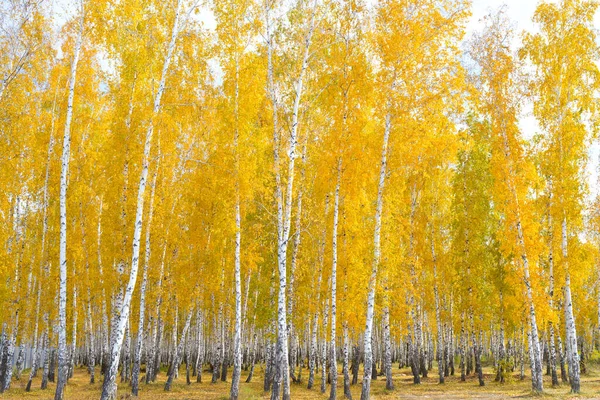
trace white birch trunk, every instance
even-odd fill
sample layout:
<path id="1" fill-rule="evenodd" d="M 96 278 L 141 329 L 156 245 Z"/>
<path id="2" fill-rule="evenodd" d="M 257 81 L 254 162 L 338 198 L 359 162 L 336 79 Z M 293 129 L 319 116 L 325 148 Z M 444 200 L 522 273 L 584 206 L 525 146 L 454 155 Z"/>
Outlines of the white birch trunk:
<path id="1" fill-rule="evenodd" d="M 49 366 L 49 360 L 51 353 L 49 346 L 49 326 L 46 315 L 46 328 L 43 337 L 43 368 L 41 387 L 42 391 L 43 390 L 47 389 L 48 380 Z"/>
<path id="2" fill-rule="evenodd" d="M 239 104 L 239 63 L 238 56 L 236 53 L 235 66 L 235 102 L 234 107 L 235 121 L 234 144 L 235 182 L 235 194 L 236 198 L 235 209 L 235 242 L 234 265 L 235 297 L 235 319 L 234 342 L 234 362 L 232 376 L 232 382 L 230 392 L 230 400 L 237 400 L 239 395 L 239 385 L 241 376 L 242 358 L 242 304 L 241 271 L 240 248 L 241 250 L 241 223 L 240 200 L 240 175 L 239 138 L 239 114 L 238 110 Z"/>
<path id="3" fill-rule="evenodd" d="M 73 291 L 73 318 L 72 339 L 70 357 L 69 365 L 68 370 L 68 380 L 73 376 L 75 361 L 75 357 L 77 348 L 77 320 L 78 316 L 77 307 L 77 288 L 78 287 L 74 286 Z"/>
<path id="4" fill-rule="evenodd" d="M 325 298 L 324 318 L 323 331 L 323 335 L 321 343 L 321 393 L 325 393 L 326 389 L 327 375 L 326 376 L 327 366 L 327 348 L 328 346 L 327 333 L 329 318 L 329 302 L 327 298 Z"/>
<path id="5" fill-rule="evenodd" d="M 437 328 L 437 353 L 438 367 L 439 383 L 443 384 L 445 380 L 444 361 L 444 354 L 443 331 L 440 313 L 440 305 L 437 272 L 437 258 L 435 248 L 435 238 L 433 234 L 433 230 L 432 228 L 431 247 L 432 259 L 433 263 L 434 285 L 435 312 Z"/>
<path id="6" fill-rule="evenodd" d="M 504 148 L 504 155 L 508 163 L 508 175 L 507 177 L 509 189 L 513 198 L 515 208 L 517 235 L 517 245 L 521 253 L 520 255 L 523 263 L 524 282 L 526 287 L 526 293 L 529 306 L 529 313 L 531 328 L 531 344 L 533 348 L 533 353 L 532 388 L 535 392 L 543 392 L 543 379 L 542 362 L 540 350 L 539 337 L 536 318 L 535 308 L 533 297 L 529 267 L 529 261 L 525 244 L 520 212 L 520 208 L 519 201 L 514 182 L 515 171 L 512 164 L 511 151 L 506 132 L 502 129 L 502 136 Z M 503 124 L 504 120 L 499 123 Z"/>
<path id="7" fill-rule="evenodd" d="M 100 197 L 98 214 L 97 237 L 97 259 L 100 278 L 100 282 L 102 287 L 102 301 L 101 306 L 102 320 L 100 354 L 101 373 L 105 373 L 109 361 L 108 358 L 108 344 L 109 339 L 108 326 L 109 328 L 106 300 L 106 292 L 104 286 L 104 279 L 101 253 L 102 221 L 103 199 Z"/>
<path id="8" fill-rule="evenodd" d="M 160 344 L 161 332 L 160 328 L 161 318 L 160 307 L 162 303 L 162 287 L 164 272 L 164 267 L 167 245 L 166 240 L 163 247 L 159 272 L 159 277 L 156 289 L 157 294 L 158 293 L 155 306 L 155 317 L 153 327 L 152 339 L 150 340 L 149 357 L 149 365 L 147 366 L 146 383 L 153 382 L 160 368 L 159 357 L 158 357 L 160 349 L 159 342 Z"/>
<path id="9" fill-rule="evenodd" d="M 548 259 L 549 269 L 549 305 L 551 311 L 554 307 L 553 305 L 554 285 L 554 265 L 553 242 L 553 226 L 551 213 L 549 211 L 548 215 L 549 237 L 549 255 Z M 556 357 L 555 338 L 554 325 L 551 319 L 548 324 L 549 332 L 549 352 L 552 382 L 552 386 L 558 386 L 559 384 L 556 369 Z M 550 202 L 552 198 L 552 183 L 550 183 Z"/>
<path id="10" fill-rule="evenodd" d="M 578 351 L 577 336 L 574 317 L 570 284 L 570 275 L 568 271 L 567 235 L 567 227 L 566 218 L 564 218 L 562 224 L 562 245 L 563 259 L 566 264 L 565 269 L 567 273 L 565 284 L 565 302 L 564 306 L 565 318 L 566 344 L 568 369 L 571 388 L 572 393 L 580 393 L 580 363 Z"/>
<path id="11" fill-rule="evenodd" d="M 88 344 L 88 371 L 90 375 L 90 384 L 95 384 L 95 346 L 94 341 L 95 339 L 93 331 L 93 326 L 91 306 L 91 296 L 88 289 L 88 303 L 87 308 Z"/>
<path id="12" fill-rule="evenodd" d="M 295 86 L 295 97 L 292 115 L 292 122 L 290 134 L 288 156 L 289 154 L 287 183 L 285 201 L 282 196 L 282 186 L 279 165 L 279 148 L 278 131 L 276 121 L 276 96 L 274 82 L 272 55 L 273 46 L 270 22 L 270 6 L 267 6 L 267 35 L 268 57 L 268 83 L 273 105 L 274 127 L 274 159 L 276 179 L 276 189 L 278 224 L 278 261 L 279 283 L 278 306 L 278 323 L 276 363 L 276 370 L 271 399 L 275 400 L 279 398 L 280 387 L 283 383 L 283 400 L 290 400 L 289 376 L 286 309 L 287 251 L 289 241 L 295 164 L 300 107 L 303 90 L 303 83 L 305 74 L 308 68 L 309 52 L 313 33 L 316 4 L 316 0 L 313 3 L 310 26 L 306 37 L 301 70 Z"/>
<path id="13" fill-rule="evenodd" d="M 381 226 L 383 203 L 383 192 L 385 184 L 385 179 L 387 171 L 387 159 L 388 143 L 391 126 L 391 114 L 388 112 L 385 119 L 385 126 L 380 169 L 376 207 L 374 237 L 374 249 L 372 266 L 372 270 L 369 282 L 369 289 L 367 303 L 367 311 L 366 324 L 364 338 L 364 373 L 361 394 L 361 400 L 366 400 L 370 399 L 371 372 L 373 361 L 372 347 L 371 347 L 374 312 L 377 272 L 381 255 Z"/>
<path id="14" fill-rule="evenodd" d="M 139 183 L 134 232 L 132 257 L 129 281 L 126 288 L 123 304 L 116 329 L 115 342 L 112 348 L 110 366 L 106 374 L 102 391 L 101 400 L 115 400 L 117 391 L 116 379 L 119 363 L 120 354 L 127 322 L 129 318 L 131 300 L 136 283 L 139 260 L 140 241 L 143 219 L 144 197 L 148 172 L 148 168 L 154 125 L 154 119 L 160 110 L 161 100 L 165 87 L 166 78 L 174 51 L 179 31 L 181 0 L 178 0 L 174 23 L 166 57 L 163 65 L 160 82 L 154 100 L 153 111 L 146 134 L 142 167 L 142 171 Z"/>
<path id="15" fill-rule="evenodd" d="M 60 237 L 59 260 L 60 269 L 59 298 L 58 360 L 58 377 L 54 400 L 62 400 L 68 372 L 68 363 L 66 329 L 67 285 L 67 265 L 66 254 L 67 250 L 66 246 L 67 242 L 67 215 L 66 202 L 70 155 L 71 133 L 70 131 L 73 112 L 74 93 L 76 81 L 77 68 L 82 44 L 84 24 L 83 19 L 84 17 L 83 2 L 82 7 L 77 38 L 70 72 L 68 101 L 63 140 L 63 144 L 61 160 L 60 191 Z"/>
<path id="16" fill-rule="evenodd" d="M 302 205 L 303 197 L 303 183 L 305 175 L 307 144 L 307 137 L 304 143 L 302 155 L 303 164 L 301 169 L 300 184 L 298 189 L 296 210 L 294 239 L 290 267 L 290 279 L 288 287 L 288 297 L 287 314 L 291 316 L 294 310 L 295 300 L 293 295 L 295 288 L 295 279 L 297 260 L 301 242 Z M 288 339 L 290 343 L 291 352 L 290 359 L 290 375 L 295 383 L 298 379 L 295 374 L 295 365 L 297 357 L 297 346 L 293 345 L 297 342 L 297 333 L 291 319 L 288 325 Z"/>
<path id="17" fill-rule="evenodd" d="M 40 279 L 42 279 L 42 270 L 44 267 L 46 261 L 45 256 L 46 238 L 48 227 L 48 221 L 47 214 L 49 198 L 48 197 L 48 187 L 50 172 L 50 166 L 54 143 L 54 132 L 56 101 L 56 93 L 55 95 L 53 103 L 51 127 L 47 153 L 45 174 L 43 191 L 42 230 L 40 261 Z M 36 376 L 39 366 L 38 359 L 41 359 L 41 354 L 38 354 L 38 327 L 40 306 L 41 290 L 41 282 L 38 282 L 38 288 L 36 306 L 36 318 L 34 332 L 33 361 L 26 389 L 28 393 L 31 389 L 32 379 Z"/>
<path id="18" fill-rule="evenodd" d="M 393 390 L 394 386 L 392 376 L 392 360 L 391 337 L 390 331 L 389 310 L 389 306 L 386 305 L 383 310 L 383 329 L 384 343 L 383 356 L 384 370 L 386 378 L 386 390 Z M 386 302 L 388 301 L 386 297 Z"/>
<path id="19" fill-rule="evenodd" d="M 149 264 L 151 255 L 151 229 L 153 217 L 156 181 L 157 178 L 159 165 L 157 164 L 156 170 L 154 174 L 151 189 L 150 205 L 149 210 L 148 223 L 146 228 L 145 245 L 145 254 L 143 276 L 140 292 L 140 304 L 139 309 L 138 332 L 134 354 L 131 383 L 133 396 L 137 396 L 139 389 L 139 374 L 140 370 L 143 345 L 143 338 L 145 314 L 145 303 Z"/>
<path id="20" fill-rule="evenodd" d="M 12 382 L 13 366 L 13 361 L 16 344 L 16 339 L 18 331 L 19 321 L 19 312 L 15 311 L 12 318 L 12 329 L 10 335 L 6 339 L 4 344 L 4 348 L 2 352 L 3 362 L 3 369 L 2 374 L 3 382 L 1 382 L 0 393 L 2 393 L 10 388 L 11 380 Z"/>
<path id="21" fill-rule="evenodd" d="M 344 320 L 343 327 L 343 333 L 344 339 L 343 348 L 342 353 L 343 351 L 343 363 L 344 385 L 344 395 L 347 399 L 352 400 L 352 395 L 350 389 L 349 363 L 349 344 L 348 327 L 348 323 Z"/>
<path id="22" fill-rule="evenodd" d="M 235 320 L 234 343 L 234 365 L 232 377 L 232 383 L 230 393 L 230 400 L 237 400 L 239 395 L 239 386 L 241 374 L 242 355 L 241 346 L 242 313 L 241 284 L 240 247 L 241 249 L 241 227 L 240 204 L 239 193 L 238 191 L 236 205 L 236 226 L 235 249 L 234 261 L 235 287 Z"/>
<path id="23" fill-rule="evenodd" d="M 330 371 L 331 377 L 330 400 L 335 400 L 337 395 L 337 372 L 336 349 L 336 317 L 337 307 L 336 303 L 337 295 L 337 239 L 339 208 L 339 195 L 341 182 L 342 164 L 342 159 L 339 157 L 337 168 L 337 179 L 334 198 L 333 223 L 332 242 L 332 260 L 331 283 L 331 336 L 330 349 L 331 353 L 330 358 Z"/>
<path id="24" fill-rule="evenodd" d="M 273 132 L 274 150 L 274 166 L 276 181 L 275 193 L 277 205 L 277 233 L 278 238 L 277 249 L 279 280 L 279 292 L 277 322 L 278 327 L 275 360 L 275 376 L 272 387 L 272 393 L 271 400 L 277 400 L 279 397 L 279 390 L 283 379 L 283 375 L 287 375 L 287 331 L 285 309 L 286 263 L 285 255 L 282 251 L 287 250 L 286 243 L 283 242 L 284 235 L 283 202 L 281 184 L 280 162 L 279 157 L 278 106 L 276 89 L 274 80 L 273 51 L 273 38 L 271 14 L 273 4 L 266 0 L 265 5 L 266 34 L 268 65 L 267 89 L 272 105 Z M 265 388 L 271 384 L 266 381 L 270 378 L 265 374 Z M 293 152 L 289 157 L 293 160 Z M 291 183 L 293 186 L 293 179 Z"/>
<path id="25" fill-rule="evenodd" d="M 32 356 L 32 364 L 26 389 L 27 393 L 31 390 L 32 379 L 36 376 L 39 366 L 38 361 L 39 357 L 38 352 L 38 337 L 39 321 L 40 303 L 42 287 L 40 279 L 38 283 L 36 306 L 35 326 L 34 326 Z M 41 273 L 39 278 L 41 279 Z"/>
<path id="26" fill-rule="evenodd" d="M 323 266 L 323 261 L 327 232 L 326 227 L 323 227 L 323 237 L 319 251 L 319 269 L 317 285 L 317 296 L 315 304 L 315 313 L 313 317 L 312 332 L 310 341 L 309 356 L 309 375 L 307 388 L 312 389 L 315 377 L 315 369 L 318 369 L 317 362 L 317 355 L 318 351 L 317 346 L 317 339 L 320 301 Z M 329 209 L 329 196 L 326 197 L 325 212 L 325 219 L 326 221 Z M 310 333 L 310 326 L 309 331 Z"/>
<path id="27" fill-rule="evenodd" d="M 318 311 L 316 311 L 313 317 L 312 327 L 309 325 L 310 341 L 308 358 L 309 376 L 307 386 L 309 390 L 313 387 L 314 383 L 315 371 L 316 364 L 317 342 L 317 333 L 318 315 Z"/>
<path id="28" fill-rule="evenodd" d="M 197 323 L 197 344 L 196 342 L 197 351 L 196 366 L 197 382 L 200 383 L 202 382 L 202 372 L 204 360 L 204 349 L 203 342 L 204 344 L 203 329 L 203 314 L 201 310 L 198 310 Z"/>
<path id="29" fill-rule="evenodd" d="M 165 391 L 169 391 L 179 366 L 179 361 L 183 351 L 186 340 L 187 333 L 189 329 L 193 312 L 193 308 L 189 310 L 184 327 L 182 331 L 180 340 L 174 351 L 170 372 L 166 383 L 164 389 Z"/>
<path id="30" fill-rule="evenodd" d="M 241 337 L 240 341 L 241 345 L 241 349 L 245 348 L 246 353 L 247 355 L 250 349 L 250 345 L 247 341 L 247 337 L 253 337 L 251 334 L 248 336 L 248 326 L 246 322 L 247 320 L 247 312 L 249 299 L 251 276 L 251 272 L 246 275 L 245 290 L 243 296 L 243 303 L 241 315 Z M 242 350 L 242 354 L 243 356 L 244 350 Z"/>

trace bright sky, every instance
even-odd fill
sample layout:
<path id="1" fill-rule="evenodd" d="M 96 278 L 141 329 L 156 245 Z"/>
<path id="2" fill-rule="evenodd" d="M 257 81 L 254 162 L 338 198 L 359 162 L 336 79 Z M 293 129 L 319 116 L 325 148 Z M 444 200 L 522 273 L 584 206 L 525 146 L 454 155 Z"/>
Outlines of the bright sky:
<path id="1" fill-rule="evenodd" d="M 533 25 L 531 19 L 537 4 L 537 0 L 506 0 L 502 1 L 498 0 L 472 0 L 472 17 L 468 27 L 469 32 L 477 29 L 479 25 L 478 21 L 491 10 L 495 10 L 499 8 L 504 4 L 507 6 L 507 13 L 511 20 L 516 21 L 518 30 L 533 30 Z"/>

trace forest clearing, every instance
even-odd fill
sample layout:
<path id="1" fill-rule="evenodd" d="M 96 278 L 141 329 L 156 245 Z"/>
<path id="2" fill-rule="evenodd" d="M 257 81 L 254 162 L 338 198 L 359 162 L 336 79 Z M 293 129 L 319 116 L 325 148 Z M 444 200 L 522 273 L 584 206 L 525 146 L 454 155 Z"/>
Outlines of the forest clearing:
<path id="1" fill-rule="evenodd" d="M 0 7 L 0 391 L 3 398 L 77 399 L 170 398 L 284 399 L 479 398 L 575 397 L 600 398 L 600 56 L 597 0 L 542 0 L 536 3 L 527 30 L 518 30 L 505 5 L 491 9 L 475 21 L 472 13 L 482 2 L 466 0 L 2 0 Z"/>

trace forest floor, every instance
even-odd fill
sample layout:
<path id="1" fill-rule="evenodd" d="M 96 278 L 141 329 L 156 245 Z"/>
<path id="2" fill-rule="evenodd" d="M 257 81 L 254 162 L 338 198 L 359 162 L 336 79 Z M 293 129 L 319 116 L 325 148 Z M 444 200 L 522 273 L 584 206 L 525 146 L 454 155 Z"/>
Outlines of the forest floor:
<path id="1" fill-rule="evenodd" d="M 468 376 L 466 382 L 460 382 L 460 375 L 446 377 L 446 383 L 442 385 L 437 383 L 437 373 L 435 369 L 430 372 L 428 378 L 422 378 L 422 385 L 413 385 L 409 369 L 393 369 L 393 376 L 395 387 L 393 391 L 386 391 L 384 376 L 372 381 L 371 399 L 443 399 L 447 400 L 470 399 L 516 399 L 539 398 L 573 399 L 577 398 L 600 399 L 600 365 L 588 365 L 588 373 L 582 376 L 581 395 L 570 395 L 568 384 L 552 389 L 549 375 L 544 377 L 545 394 L 534 396 L 531 392 L 531 382 L 528 375 L 522 382 L 516 373 L 510 383 L 501 384 L 494 381 L 493 369 L 484 366 L 485 386 L 481 388 L 475 375 Z M 185 369 L 182 369 L 170 392 L 164 392 L 165 373 L 162 371 L 156 382 L 148 385 L 140 384 L 139 400 L 191 400 L 195 399 L 224 400 L 229 398 L 230 381 L 210 384 L 210 373 L 203 373 L 204 383 L 196 383 L 194 377 L 190 386 L 185 383 Z M 79 400 L 98 399 L 100 395 L 102 376 L 97 373 L 96 384 L 89 385 L 89 377 L 85 368 L 77 368 L 66 389 L 65 400 Z M 0 398 L 9 400 L 24 399 L 53 399 L 55 385 L 50 382 L 47 390 L 40 390 L 40 374 L 34 380 L 31 393 L 24 392 L 27 374 L 25 372 L 20 381 L 13 381 L 11 389 L 3 394 Z M 263 372 L 261 366 L 257 365 L 252 383 L 245 383 L 247 372 L 243 371 L 240 392 L 240 400 L 269 399 L 269 394 L 263 391 Z M 312 391 L 306 388 L 307 371 L 303 370 L 303 384 L 291 384 L 291 396 L 293 400 L 328 399 L 330 387 L 328 386 L 325 394 L 320 394 L 320 373 L 315 381 L 315 387 Z M 118 399 L 131 399 L 129 383 L 119 383 Z M 338 377 L 337 399 L 343 399 L 343 374 Z M 360 400 L 360 384 L 351 386 L 353 399 Z M 231 369 L 227 377 L 231 378 Z"/>

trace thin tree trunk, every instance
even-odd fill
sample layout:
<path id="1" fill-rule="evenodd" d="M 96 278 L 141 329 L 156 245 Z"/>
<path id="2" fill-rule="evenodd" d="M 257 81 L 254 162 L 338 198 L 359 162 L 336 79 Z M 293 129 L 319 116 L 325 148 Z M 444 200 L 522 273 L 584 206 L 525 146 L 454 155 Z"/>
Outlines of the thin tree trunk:
<path id="1" fill-rule="evenodd" d="M 481 341 L 482 343 L 481 336 L 482 334 L 480 330 L 478 343 L 476 340 L 474 332 L 473 334 L 473 343 L 474 341 L 473 347 L 475 362 L 475 370 L 478 374 L 479 386 L 485 386 L 485 383 L 483 379 L 483 374 L 481 362 L 482 346 Z"/>
<path id="2" fill-rule="evenodd" d="M 445 380 L 444 357 L 443 325 L 441 320 L 440 311 L 440 304 L 438 283 L 437 270 L 437 254 L 435 248 L 435 230 L 432 224 L 431 235 L 431 250 L 433 266 L 434 284 L 434 289 L 435 313 L 437 329 L 437 355 L 438 367 L 439 383 L 443 384 Z M 435 217 L 435 209 L 433 213 Z"/>
<path id="3" fill-rule="evenodd" d="M 336 337 L 337 287 L 337 239 L 339 208 L 339 195 L 341 182 L 342 164 L 342 159 L 339 157 L 337 168 L 337 180 L 334 198 L 333 223 L 332 242 L 332 259 L 331 282 L 331 336 L 330 349 L 331 353 L 330 358 L 330 371 L 331 377 L 330 400 L 335 400 L 337 395 L 337 370 L 336 347 Z"/>
<path id="4" fill-rule="evenodd" d="M 321 346 L 321 393 L 325 393 L 326 389 L 327 377 L 327 351 L 328 347 L 327 332 L 327 328 L 329 320 L 329 302 L 327 298 L 325 300 L 324 318 L 323 335 Z"/>
<path id="5" fill-rule="evenodd" d="M 564 217 L 562 223 L 562 251 L 563 259 L 565 264 L 564 268 L 567 272 L 565 284 L 564 295 L 565 301 L 564 305 L 565 319 L 566 344 L 569 379 L 572 393 L 580 393 L 580 363 L 578 351 L 578 344 L 572 303 L 570 283 L 570 275 L 568 266 L 567 237 L 568 239 L 566 217 Z"/>
<path id="6" fill-rule="evenodd" d="M 384 347 L 383 356 L 384 370 L 386 378 L 386 390 L 393 390 L 394 386 L 392 376 L 392 364 L 391 341 L 390 327 L 389 314 L 389 306 L 385 305 L 383 312 L 383 325 Z M 385 302 L 389 301 L 386 294 Z M 385 290 L 387 291 L 387 287 Z"/>
<path id="7" fill-rule="evenodd" d="M 571 387 L 571 393 L 580 393 L 580 362 L 579 358 L 577 337 L 573 312 L 570 284 L 570 277 L 568 273 L 567 274 L 565 285 L 565 305 L 564 303 L 565 317 L 566 345 L 567 360 L 569 376 L 569 380 Z"/>
<path id="8" fill-rule="evenodd" d="M 376 207 L 374 238 L 374 252 L 371 276 L 369 282 L 369 289 L 367 303 L 367 310 L 366 325 L 364 337 L 364 373 L 361 394 L 361 400 L 368 400 L 370 397 L 371 375 L 371 370 L 373 366 L 373 355 L 371 346 L 374 312 L 377 271 L 380 261 L 381 243 L 381 226 L 383 202 L 383 193 L 387 168 L 387 159 L 388 143 L 391 126 L 391 114 L 388 112 L 385 119 L 385 127 L 382 151 Z"/>
<path id="9" fill-rule="evenodd" d="M 352 400 L 352 396 L 350 388 L 349 362 L 349 346 L 348 327 L 348 323 L 344 320 L 343 327 L 343 350 L 342 348 L 343 356 L 343 364 L 344 386 L 344 395 L 346 399 Z"/>
<path id="10" fill-rule="evenodd" d="M 66 202 L 70 154 L 71 135 L 70 131 L 73 112 L 74 93 L 76 80 L 77 67 L 83 39 L 84 15 L 83 2 L 79 24 L 79 29 L 70 72 L 67 112 L 65 123 L 61 161 L 60 190 L 60 242 L 59 257 L 60 273 L 58 343 L 58 379 L 54 399 L 59 400 L 63 399 L 64 388 L 67 382 L 68 366 L 66 327 L 67 289 L 67 265 L 66 254 L 67 250 L 66 246 L 67 240 L 67 217 Z"/>
<path id="11" fill-rule="evenodd" d="M 32 351 L 32 364 L 27 385 L 26 388 L 26 392 L 31 391 L 31 387 L 32 381 L 37 372 L 38 368 L 38 327 L 40 306 L 41 290 L 41 283 L 42 282 L 38 281 L 38 285 L 36 305 L 36 313 L 34 330 L 33 337 L 34 341 Z"/>
<path id="12" fill-rule="evenodd" d="M 308 362 L 309 366 L 309 376 L 307 386 L 309 390 L 313 387 L 314 383 L 315 373 L 315 369 L 317 362 L 316 358 L 317 348 L 317 340 L 318 318 L 318 311 L 315 311 L 313 318 L 312 330 L 310 341 L 309 358 Z"/>
<path id="13" fill-rule="evenodd" d="M 44 348 L 44 359 L 42 379 L 41 385 L 41 389 L 43 390 L 47 389 L 48 382 L 49 378 L 48 378 L 50 366 L 49 368 L 51 353 L 49 346 L 49 333 L 48 322 L 46 325 L 46 330 L 44 334 L 43 344 Z"/>
<path id="14" fill-rule="evenodd" d="M 198 310 L 198 314 L 197 333 L 198 337 L 197 342 L 197 347 L 196 370 L 196 379 L 197 383 L 202 383 L 202 376 L 204 360 L 204 347 L 203 324 L 203 314 L 201 310 Z"/>
<path id="15" fill-rule="evenodd" d="M 47 214 L 49 198 L 48 197 L 48 191 L 50 172 L 51 157 L 53 152 L 54 142 L 54 129 L 56 117 L 55 108 L 56 110 L 56 92 L 55 94 L 53 104 L 51 126 L 47 154 L 43 193 L 42 228 L 41 250 L 40 257 L 40 280 L 42 276 L 41 272 L 46 260 L 45 257 L 46 239 L 48 228 L 48 219 Z M 41 361 L 42 354 L 38 354 L 38 325 L 40 306 L 41 290 L 41 281 L 38 281 L 38 289 L 36 305 L 36 318 L 34 332 L 33 363 L 26 388 L 27 393 L 31 390 L 32 379 L 37 374 L 38 364 L 38 357 Z"/>
<path id="16" fill-rule="evenodd" d="M 301 242 L 302 205 L 303 197 L 303 183 L 305 175 L 306 162 L 303 162 L 301 170 L 300 181 L 297 198 L 294 239 L 290 264 L 290 277 L 288 289 L 288 307 L 287 312 L 289 316 L 293 315 L 294 309 L 294 287 L 298 254 Z M 297 353 L 295 344 L 297 339 L 297 334 L 291 318 L 288 325 L 288 338 L 291 350 L 290 363 L 290 376 L 294 382 L 299 382 L 299 377 L 296 377 L 295 370 L 295 365 L 297 357 Z M 302 161 L 306 159 L 307 146 L 306 144 L 308 137 L 305 140 L 302 153 Z"/>
<path id="17" fill-rule="evenodd" d="M 274 161 L 276 180 L 276 186 L 278 238 L 278 247 L 277 254 L 279 278 L 277 346 L 276 350 L 276 368 L 271 397 L 272 400 L 278 400 L 281 386 L 283 385 L 283 400 L 290 400 L 287 330 L 286 305 L 287 265 L 287 250 L 289 241 L 295 164 L 300 107 L 303 90 L 304 77 L 307 70 L 310 53 L 309 51 L 314 29 L 314 19 L 316 8 L 316 1 L 314 1 L 309 29 L 306 39 L 301 70 L 295 85 L 295 97 L 292 115 L 292 121 L 290 134 L 287 184 L 284 202 L 283 195 L 281 177 L 279 166 L 279 145 L 277 121 L 276 115 L 277 111 L 272 58 L 273 45 L 271 28 L 270 5 L 267 6 L 266 14 L 267 24 L 268 74 L 268 84 L 273 106 L 274 140 Z"/>
<path id="18" fill-rule="evenodd" d="M 165 391 L 170 391 L 174 377 L 179 366 L 179 361 L 185 345 L 187 332 L 189 328 L 191 322 L 191 318 L 193 314 L 193 308 L 188 313 L 184 327 L 181 334 L 181 337 L 175 351 L 171 365 L 167 381 L 164 388 Z"/>
<path id="19" fill-rule="evenodd" d="M 460 344 L 460 364 L 461 376 L 460 380 L 464 382 L 466 379 L 466 337 L 464 325 L 464 312 L 461 316 L 461 321 Z"/>
<path id="20" fill-rule="evenodd" d="M 551 311 L 553 308 L 554 282 L 554 268 L 553 245 L 553 236 L 552 217 L 549 211 L 548 216 L 548 222 L 550 234 L 549 245 L 549 256 L 548 260 L 549 268 L 549 305 Z M 552 386 L 557 386 L 559 385 L 556 367 L 556 357 L 555 338 L 554 325 L 552 321 L 548 321 L 549 335 L 549 358 L 552 380 Z M 552 192 L 550 192 L 550 200 L 552 197 Z"/>
<path id="21" fill-rule="evenodd" d="M 319 316 L 319 310 L 321 299 L 321 288 L 323 272 L 323 263 L 327 231 L 324 226 L 318 256 L 318 260 L 319 268 L 317 286 L 317 295 L 315 305 L 315 313 L 314 313 L 312 326 L 309 330 L 312 328 L 312 332 L 310 341 L 309 356 L 309 377 L 307 386 L 308 390 L 313 388 L 316 370 L 318 370 L 318 345 L 317 340 Z M 327 219 L 329 208 L 329 196 L 326 197 L 324 218 Z M 326 316 L 324 319 L 324 323 L 326 323 Z"/>
<path id="22" fill-rule="evenodd" d="M 88 341 L 89 345 L 88 350 L 88 371 L 90 375 L 90 384 L 95 384 L 95 361 L 94 340 L 92 316 L 91 305 L 91 296 L 88 289 L 88 305 L 87 309 L 88 331 Z"/>
<path id="23" fill-rule="evenodd" d="M 360 349 L 358 344 L 353 346 L 353 359 L 351 368 L 353 377 L 352 378 L 352 385 L 354 385 L 358 383 L 358 378 L 360 359 Z"/>
<path id="24" fill-rule="evenodd" d="M 256 343 L 256 334 L 254 334 L 252 340 L 251 338 L 250 355 L 250 370 L 247 378 L 245 382 L 250 383 L 252 379 L 254 371 L 255 364 L 256 350 L 255 351 Z"/>
<path id="25" fill-rule="evenodd" d="M 75 286 L 73 290 L 73 318 L 72 339 L 70 357 L 68 369 L 68 374 L 67 379 L 72 378 L 74 370 L 75 362 L 75 354 L 77 350 L 77 319 L 78 315 L 77 308 L 77 287 Z"/>
<path id="26" fill-rule="evenodd" d="M 151 229 L 153 217 L 156 180 L 157 178 L 159 165 L 157 164 L 156 170 L 154 173 L 151 189 L 150 203 L 148 221 L 146 229 L 145 244 L 145 256 L 142 282 L 140 290 L 139 321 L 138 319 L 138 331 L 134 355 L 131 382 L 133 396 L 138 396 L 139 386 L 139 376 L 141 364 L 141 360 L 143 345 L 143 339 L 145 312 L 145 302 L 148 277 L 148 271 L 151 253 Z"/>
<path id="27" fill-rule="evenodd" d="M 562 340 L 560 336 L 561 335 L 557 335 L 558 344 L 559 352 L 559 357 L 561 373 L 561 381 L 564 383 L 568 383 L 569 381 L 566 370 L 565 365 L 565 353 L 563 349 Z"/>
<path id="28" fill-rule="evenodd" d="M 515 210 L 517 234 L 517 245 L 521 254 L 520 254 L 523 265 L 524 281 L 529 308 L 529 313 L 531 328 L 531 343 L 533 350 L 532 389 L 536 392 L 543 392 L 543 374 L 538 331 L 536 317 L 529 267 L 529 260 L 525 245 L 524 236 L 521 220 L 521 214 L 518 196 L 516 190 L 513 180 L 514 180 L 515 172 L 512 164 L 511 151 L 504 125 L 502 125 L 502 135 L 504 150 L 504 155 L 508 162 L 508 185 L 515 204 Z M 506 121 L 500 121 L 501 125 Z"/>
<path id="29" fill-rule="evenodd" d="M 139 260 L 140 239 L 143 220 L 144 196 L 147 181 L 148 169 L 154 126 L 154 118 L 160 110 L 161 100 L 165 87 L 166 79 L 174 51 L 177 37 L 179 32 L 181 0 L 178 0 L 170 41 L 162 70 L 160 82 L 154 100 L 153 110 L 149 125 L 146 133 L 143 158 L 142 163 L 142 171 L 139 183 L 136 211 L 132 257 L 129 281 L 125 292 L 125 296 L 115 332 L 116 333 L 115 342 L 111 351 L 111 361 L 109 369 L 105 376 L 102 392 L 101 400 L 115 400 L 117 391 L 116 378 L 119 363 L 120 353 L 124 337 L 126 324 L 129 318 L 131 300 L 136 283 Z"/>
<path id="30" fill-rule="evenodd" d="M 239 193 L 238 191 L 236 205 L 236 226 L 235 249 L 234 265 L 235 285 L 235 317 L 234 344 L 234 365 L 232 377 L 232 383 L 230 393 L 230 400 L 237 400 L 239 395 L 239 386 L 241 375 L 242 352 L 241 345 L 242 313 L 240 257 L 241 239 L 241 227 L 240 204 Z"/>

